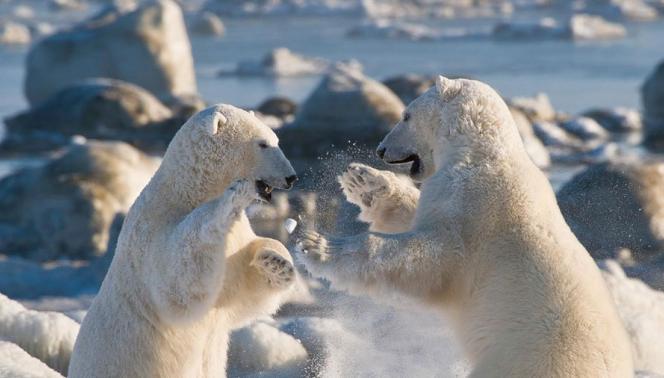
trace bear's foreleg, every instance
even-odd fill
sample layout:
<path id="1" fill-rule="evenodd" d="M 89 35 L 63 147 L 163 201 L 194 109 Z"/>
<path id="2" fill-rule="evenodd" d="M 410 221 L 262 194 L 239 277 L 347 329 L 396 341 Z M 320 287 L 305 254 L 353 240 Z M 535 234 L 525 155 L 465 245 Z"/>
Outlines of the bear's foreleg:
<path id="1" fill-rule="evenodd" d="M 460 239 L 453 231 L 441 232 L 415 231 L 397 234 L 365 233 L 350 237 L 340 238 L 327 238 L 313 231 L 306 231 L 299 242 L 303 260 L 308 270 L 315 275 L 325 277 L 338 286 L 363 291 L 379 289 L 389 289 L 396 290 L 421 298 L 433 297 L 446 289 L 453 272 L 459 268 L 462 250 Z"/>
<path id="2" fill-rule="evenodd" d="M 378 170 L 360 163 L 352 163 L 338 179 L 344 194 L 349 202 L 358 206 L 360 210 L 359 220 L 369 223 L 371 231 L 387 233 L 398 233 L 410 230 L 415 214 L 419 199 L 419 190 L 412 185 L 412 183 L 398 177 L 393 172 Z"/>
<path id="3" fill-rule="evenodd" d="M 254 186 L 245 180 L 234 183 L 219 197 L 204 204 L 193 210 L 173 231 L 167 240 L 167 248 L 162 252 L 154 256 L 152 279 L 149 286 L 153 299 L 163 319 L 170 322 L 190 321 L 203 315 L 214 303 L 222 286 L 226 255 L 224 249 L 226 237 L 231 227 L 240 217 L 244 210 L 257 196 Z"/>
<path id="4" fill-rule="evenodd" d="M 296 273 L 290 254 L 278 241 L 265 238 L 258 238 L 230 257 L 226 261 L 227 266 L 224 278 L 224 286 L 217 302 L 217 307 L 223 307 L 227 313 L 232 314 L 233 327 L 240 327 L 259 316 L 269 315 L 275 312 L 284 300 L 282 294 L 292 287 L 296 278 Z"/>

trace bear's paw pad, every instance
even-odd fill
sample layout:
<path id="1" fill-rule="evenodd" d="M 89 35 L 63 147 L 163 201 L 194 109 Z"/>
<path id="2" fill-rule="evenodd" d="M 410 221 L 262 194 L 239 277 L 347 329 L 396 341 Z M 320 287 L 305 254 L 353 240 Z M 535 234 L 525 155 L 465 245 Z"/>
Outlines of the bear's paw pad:
<path id="1" fill-rule="evenodd" d="M 276 252 L 269 250 L 259 252 L 252 263 L 258 268 L 262 275 L 266 278 L 269 285 L 276 288 L 286 288 L 293 283 L 295 276 L 295 271 L 292 263 Z"/>
<path id="2" fill-rule="evenodd" d="M 349 202 L 362 206 L 371 207 L 375 199 L 385 197 L 389 194 L 390 182 L 387 176 L 387 173 L 359 163 L 353 163 L 348 168 L 339 178 L 339 182 Z"/>

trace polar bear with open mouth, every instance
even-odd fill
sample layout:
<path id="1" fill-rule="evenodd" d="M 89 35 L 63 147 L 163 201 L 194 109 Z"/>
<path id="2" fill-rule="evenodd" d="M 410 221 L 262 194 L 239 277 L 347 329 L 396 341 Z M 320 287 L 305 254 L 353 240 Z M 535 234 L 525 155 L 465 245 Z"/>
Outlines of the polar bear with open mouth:
<path id="1" fill-rule="evenodd" d="M 565 223 L 548 180 L 527 155 L 509 110 L 499 95 L 487 85 L 477 81 L 439 77 L 435 86 L 408 105 L 402 119 L 384 139 L 376 152 L 387 163 L 411 163 L 411 178 L 421 182 L 421 191 L 390 173 L 357 164 L 352 164 L 339 180 L 348 199 L 362 208 L 360 218 L 372 225 L 369 232 L 346 238 L 329 238 L 312 231 L 305 232 L 300 241 L 304 261 L 309 272 L 329 279 L 335 286 L 357 291 L 395 290 L 435 306 L 448 309 L 459 337 L 472 365 L 472 377 L 630 377 L 634 375 L 629 341 L 596 264 Z"/>
<path id="2" fill-rule="evenodd" d="M 200 112 L 183 125 L 169 145 L 159 169 L 131 208 L 123 225 L 113 261 L 100 290 L 84 320 L 75 346 L 69 369 L 69 377 L 224 377 L 229 331 L 243 326 L 257 317 L 275 312 L 296 278 L 290 254 L 279 241 L 255 236 L 245 214 L 245 208 L 259 196 L 268 199 L 273 187 L 289 189 L 296 178 L 294 170 L 279 148 L 277 136 L 252 114 L 228 105 L 217 105 Z"/>

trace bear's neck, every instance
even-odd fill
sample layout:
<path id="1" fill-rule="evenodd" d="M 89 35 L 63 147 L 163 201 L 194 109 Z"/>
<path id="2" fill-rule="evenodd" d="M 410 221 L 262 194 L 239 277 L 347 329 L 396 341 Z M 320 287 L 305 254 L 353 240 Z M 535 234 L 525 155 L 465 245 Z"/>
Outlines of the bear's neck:
<path id="1" fill-rule="evenodd" d="M 185 217 L 200 205 L 217 197 L 230 185 L 233 178 L 229 175 L 225 177 L 219 177 L 206 172 L 204 163 L 197 162 L 195 158 L 186 159 L 186 155 L 170 156 L 166 154 L 160 167 L 144 192 L 147 196 L 144 201 L 146 206 L 159 209 L 157 216 L 163 216 L 167 219 L 179 219 Z"/>

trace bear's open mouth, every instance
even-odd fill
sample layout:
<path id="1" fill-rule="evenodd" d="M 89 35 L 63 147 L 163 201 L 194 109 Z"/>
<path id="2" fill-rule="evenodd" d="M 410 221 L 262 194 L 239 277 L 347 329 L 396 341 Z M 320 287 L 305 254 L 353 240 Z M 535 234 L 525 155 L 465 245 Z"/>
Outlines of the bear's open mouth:
<path id="1" fill-rule="evenodd" d="M 259 196 L 263 199 L 268 202 L 271 200 L 273 187 L 267 184 L 265 181 L 261 180 L 257 180 L 256 183 L 256 190 Z"/>
<path id="2" fill-rule="evenodd" d="M 421 169 L 421 160 L 418 154 L 412 154 L 407 157 L 401 160 L 393 161 L 389 161 L 386 163 L 391 164 L 399 164 L 412 162 L 410 169 L 410 174 L 411 176 L 415 176 L 420 173 Z"/>

